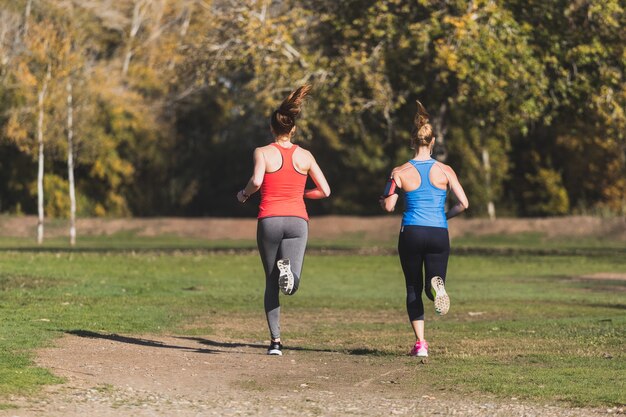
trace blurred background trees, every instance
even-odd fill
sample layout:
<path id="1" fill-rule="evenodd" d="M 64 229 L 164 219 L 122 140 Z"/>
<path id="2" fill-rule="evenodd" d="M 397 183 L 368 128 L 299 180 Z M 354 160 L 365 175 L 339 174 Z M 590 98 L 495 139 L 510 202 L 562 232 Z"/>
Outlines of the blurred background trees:
<path id="1" fill-rule="evenodd" d="M 296 141 L 313 152 L 333 187 L 333 198 L 310 204 L 312 213 L 377 214 L 377 198 L 390 169 L 412 156 L 408 146 L 416 98 L 430 111 L 437 134 L 436 157 L 455 166 L 472 202 L 471 216 L 519 215 L 524 216 L 626 212 L 626 149 L 625 14 L 620 0 L 453 0 L 319 0 L 314 2 L 299 0 L 0 0 L 0 212 L 36 213 L 39 193 L 47 216 L 70 216 L 68 156 L 72 157 L 78 216 L 177 215 L 254 216 L 255 204 L 237 205 L 234 196 L 251 174 L 253 148 L 270 142 L 269 115 L 291 89 L 307 81 L 315 87 L 299 125 Z M 38 192 L 38 161 L 44 162 L 43 182 Z"/>

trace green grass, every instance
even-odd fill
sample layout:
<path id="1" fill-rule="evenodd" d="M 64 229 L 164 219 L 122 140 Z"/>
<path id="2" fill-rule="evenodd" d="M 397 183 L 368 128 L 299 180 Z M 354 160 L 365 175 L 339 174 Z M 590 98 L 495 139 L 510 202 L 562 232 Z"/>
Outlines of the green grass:
<path id="1" fill-rule="evenodd" d="M 112 252 L 129 251 L 144 251 L 148 250 L 155 251 L 197 250 L 236 249 L 256 249 L 256 241 L 250 240 L 212 240 L 164 235 L 153 237 L 139 236 L 131 232 L 122 232 L 109 235 L 79 236 L 75 251 L 96 252 L 108 251 Z M 31 251 L 57 251 L 62 252 L 71 250 L 67 238 L 54 237 L 46 239 L 43 245 L 37 246 L 32 238 L 14 238 L 0 237 L 0 250 Z"/>
<path id="2" fill-rule="evenodd" d="M 476 249 L 514 249 L 528 251 L 563 252 L 572 252 L 578 254 L 600 254 L 608 252 L 615 253 L 620 253 L 626 256 L 626 244 L 621 241 L 598 237 L 549 237 L 541 233 L 519 233 L 517 234 L 507 234 L 485 235 L 478 236 L 472 235 L 468 235 L 456 238 L 453 241 L 454 248 L 461 249 L 467 248 Z"/>
<path id="3" fill-rule="evenodd" d="M 604 406 L 625 404 L 626 287 L 623 281 L 594 281 L 571 279 L 580 275 L 601 272 L 626 273 L 626 256 L 598 251 L 586 256 L 522 255 L 456 255 L 450 259 L 448 287 L 454 305 L 446 317 L 427 316 L 427 337 L 430 341 L 434 366 L 418 367 L 404 356 L 413 339 L 404 312 L 404 284 L 397 256 L 337 256 L 307 255 L 300 295 L 285 299 L 285 337 L 307 348 L 371 355 L 415 369 L 415 385 L 428 381 L 443 389 L 464 393 L 491 393 L 503 398 L 517 397 L 542 402 L 564 401 L 577 406 Z M 216 333 L 211 324 L 228 316 L 238 318 L 262 317 L 263 278 L 261 264 L 256 254 L 216 254 L 203 249 L 237 247 L 237 242 L 205 242 L 163 237 L 151 239 L 118 236 L 109 241 L 103 238 L 81 239 L 81 247 L 89 250 L 77 252 L 54 250 L 60 242 L 51 242 L 45 251 L 32 250 L 26 243 L 3 239 L 0 245 L 0 319 L 0 399 L 9 395 L 36 393 L 41 385 L 60 382 L 56 377 L 32 364 L 33 350 L 68 332 L 85 331 L 133 335 L 168 332 L 257 341 L 267 339 L 265 325 L 252 329 L 240 325 Z M 534 247 L 537 238 L 521 236 L 516 244 L 521 248 Z M 130 248 L 167 250 L 121 251 Z"/>
<path id="4" fill-rule="evenodd" d="M 626 245 L 623 241 L 592 237 L 549 237 L 541 233 L 519 233 L 517 234 L 467 235 L 453 239 L 453 251 L 478 253 L 483 252 L 500 253 L 504 251 L 533 253 L 583 255 L 621 254 L 626 256 Z M 230 250 L 256 250 L 256 243 L 254 239 L 243 240 L 231 239 L 211 240 L 170 235 L 143 236 L 134 231 L 125 231 L 107 235 L 93 235 L 79 236 L 77 245 L 73 251 L 93 252 L 152 251 L 171 252 L 193 250 L 201 251 Z M 313 250 L 326 249 L 346 250 L 379 248 L 388 251 L 394 251 L 397 245 L 397 238 L 385 239 L 373 238 L 359 232 L 354 232 L 332 239 L 311 238 L 308 243 L 308 248 Z M 66 237 L 57 237 L 47 238 L 42 246 L 36 246 L 33 238 L 0 237 L 0 250 L 31 251 L 57 251 L 62 252 L 71 250 Z"/>

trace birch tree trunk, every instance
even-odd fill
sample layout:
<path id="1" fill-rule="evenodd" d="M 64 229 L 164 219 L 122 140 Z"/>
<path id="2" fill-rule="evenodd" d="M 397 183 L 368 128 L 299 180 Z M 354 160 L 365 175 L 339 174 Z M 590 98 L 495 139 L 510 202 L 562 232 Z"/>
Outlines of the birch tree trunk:
<path id="1" fill-rule="evenodd" d="M 19 29 L 15 31 L 13 42 L 14 53 L 16 53 L 24 47 L 23 42 L 24 39 L 27 35 L 29 28 L 29 23 L 32 7 L 32 0 L 27 0 L 25 7 L 23 21 L 20 25 Z"/>
<path id="2" fill-rule="evenodd" d="M 485 179 L 485 187 L 487 195 L 487 209 L 488 215 L 490 220 L 495 220 L 496 218 L 495 206 L 493 200 L 491 185 L 491 168 L 490 163 L 489 152 L 487 148 L 483 146 L 482 153 L 482 159 L 484 171 Z"/>
<path id="3" fill-rule="evenodd" d="M 143 7 L 146 0 L 135 0 L 134 5 L 133 12 L 127 45 L 126 52 L 123 64 L 122 71 L 122 76 L 126 76 L 128 72 L 133 53 L 134 40 L 141 26 L 144 17 L 143 14 Z"/>
<path id="4" fill-rule="evenodd" d="M 29 26 L 29 20 L 31 12 L 32 6 L 32 0 L 28 0 L 26 4 L 24 16 L 24 21 L 22 33 L 22 38 L 26 36 L 28 32 Z"/>
<path id="5" fill-rule="evenodd" d="M 179 35 L 179 45 L 183 41 L 188 31 L 190 24 L 192 16 L 194 6 L 193 1 L 188 1 L 184 7 L 183 14 L 184 18 L 180 28 Z"/>
<path id="6" fill-rule="evenodd" d="M 187 0 L 183 7 L 181 15 L 182 21 L 179 32 L 178 40 L 176 48 L 177 51 L 181 49 L 185 38 L 189 29 L 191 22 L 195 0 Z M 168 68 L 170 71 L 175 67 L 176 61 L 172 53 L 172 56 L 169 61 Z"/>
<path id="7" fill-rule="evenodd" d="M 155 52 L 157 48 L 157 42 L 163 31 L 162 23 L 163 17 L 167 3 L 167 0 L 157 0 L 153 6 L 156 10 L 156 15 L 153 20 L 154 20 L 151 30 L 151 34 L 149 40 L 149 44 L 148 67 L 153 69 L 155 58 Z"/>
<path id="8" fill-rule="evenodd" d="M 73 147 L 73 89 L 71 77 L 67 81 L 66 89 L 67 91 L 67 142 L 68 144 L 67 159 L 69 190 L 70 206 L 70 245 L 75 247 L 76 241 L 76 227 L 75 223 L 76 217 L 76 200 L 75 191 Z"/>
<path id="9" fill-rule="evenodd" d="M 48 63 L 45 77 L 43 81 L 41 89 L 38 95 L 38 113 L 39 111 L 37 128 L 38 148 L 38 175 L 37 179 L 38 201 L 38 215 L 37 238 L 37 243 L 42 245 L 44 237 L 44 190 L 43 186 L 44 172 L 44 142 L 43 133 L 44 111 L 44 102 L 49 82 L 51 78 L 51 65 Z"/>

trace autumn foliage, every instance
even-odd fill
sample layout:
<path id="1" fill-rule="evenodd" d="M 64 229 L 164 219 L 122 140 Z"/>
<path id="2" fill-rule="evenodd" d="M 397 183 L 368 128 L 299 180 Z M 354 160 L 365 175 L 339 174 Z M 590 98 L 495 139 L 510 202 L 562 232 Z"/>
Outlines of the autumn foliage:
<path id="1" fill-rule="evenodd" d="M 309 82 L 313 87 L 298 124 L 297 142 L 313 151 L 333 187 L 333 198 L 311 205 L 313 213 L 376 214 L 377 199 L 389 170 L 411 156 L 409 143 L 417 98 L 425 105 L 437 138 L 436 157 L 454 166 L 472 202 L 471 215 L 556 215 L 576 213 L 626 213 L 626 87 L 625 76 L 626 15 L 621 0 L 415 0 L 283 0 L 130 0 L 126 1 L 72 0 L 0 0 L 0 212 L 37 212 L 38 98 L 46 81 L 41 133 L 45 146 L 44 200 L 47 216 L 68 216 L 67 133 L 67 85 L 72 84 L 74 154 L 78 215 L 113 216 L 197 215 L 252 216 L 255 205 L 238 206 L 234 196 L 250 175 L 252 149 L 270 141 L 269 117 L 292 88 Z"/>

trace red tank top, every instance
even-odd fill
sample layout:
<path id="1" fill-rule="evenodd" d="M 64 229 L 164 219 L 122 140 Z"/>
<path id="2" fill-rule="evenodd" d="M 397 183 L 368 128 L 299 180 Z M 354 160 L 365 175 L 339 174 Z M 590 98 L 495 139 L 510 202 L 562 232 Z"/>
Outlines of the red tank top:
<path id="1" fill-rule="evenodd" d="M 261 189 L 261 201 L 259 207 L 258 219 L 279 216 L 294 216 L 309 220 L 304 201 L 304 191 L 307 178 L 307 175 L 300 173 L 294 168 L 292 156 L 298 146 L 294 145 L 290 148 L 286 149 L 275 143 L 273 145 L 280 151 L 282 159 L 282 165 L 277 171 L 265 173 Z"/>

